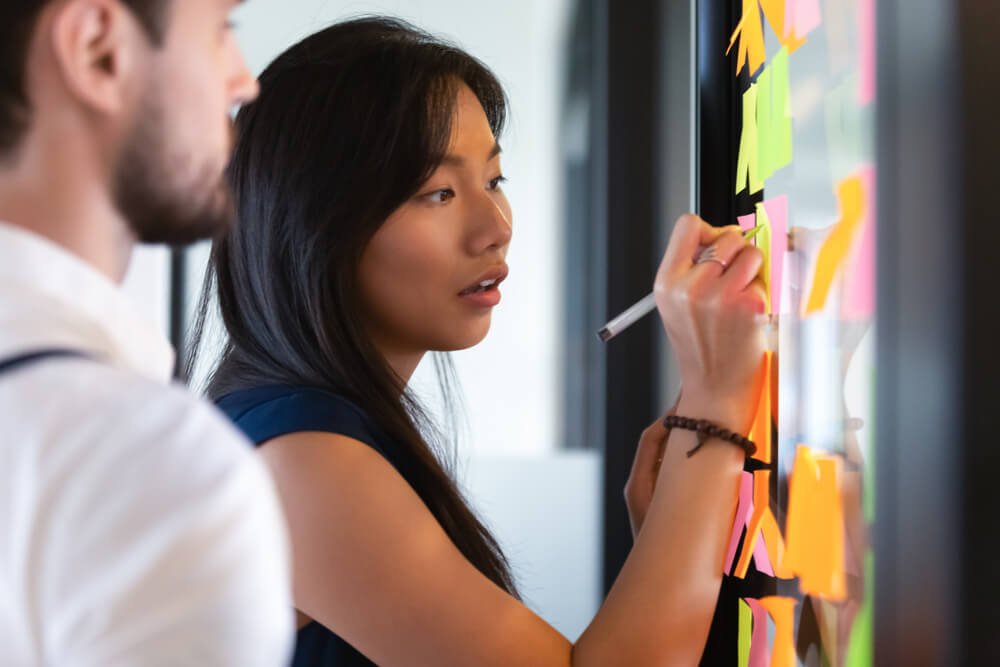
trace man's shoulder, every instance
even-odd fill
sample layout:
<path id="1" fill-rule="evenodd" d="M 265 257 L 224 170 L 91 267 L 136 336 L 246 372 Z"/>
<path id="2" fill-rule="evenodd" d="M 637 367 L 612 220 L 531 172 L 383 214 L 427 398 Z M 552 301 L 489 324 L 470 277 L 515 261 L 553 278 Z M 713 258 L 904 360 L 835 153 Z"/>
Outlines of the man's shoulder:
<path id="1" fill-rule="evenodd" d="M 60 459 L 76 450 L 90 459 L 112 465 L 116 459 L 127 457 L 133 465 L 169 466 L 174 465 L 204 470 L 241 464 L 254 459 L 250 444 L 213 405 L 178 384 L 163 384 L 137 374 L 89 359 L 68 359 L 44 365 L 21 374 L 0 379 L 0 415 L 4 424 L 5 438 L 23 449 L 36 449 L 38 454 L 57 449 Z"/>

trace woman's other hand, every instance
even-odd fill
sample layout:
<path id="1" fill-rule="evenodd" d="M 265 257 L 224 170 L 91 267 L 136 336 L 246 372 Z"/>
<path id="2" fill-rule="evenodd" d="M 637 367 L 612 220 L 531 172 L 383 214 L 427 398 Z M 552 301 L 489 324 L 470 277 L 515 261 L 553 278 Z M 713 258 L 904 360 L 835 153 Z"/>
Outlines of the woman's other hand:
<path id="1" fill-rule="evenodd" d="M 636 452 L 630 474 L 625 486 L 624 492 L 633 538 L 637 537 L 643 523 L 656 486 L 658 476 L 670 430 L 663 425 L 663 418 L 659 418 L 642 432 Z M 677 402 L 664 416 L 676 414 Z"/>
<path id="2" fill-rule="evenodd" d="M 759 380 L 758 372 L 766 345 L 763 327 L 758 319 L 766 312 L 767 296 L 759 273 L 762 263 L 762 253 L 746 241 L 738 227 L 714 228 L 695 215 L 684 215 L 677 222 L 657 274 L 654 289 L 658 310 L 678 360 L 685 391 L 685 406 L 693 406 L 699 414 L 683 414 L 689 417 L 710 419 L 731 430 L 744 431 L 750 426 Z"/>

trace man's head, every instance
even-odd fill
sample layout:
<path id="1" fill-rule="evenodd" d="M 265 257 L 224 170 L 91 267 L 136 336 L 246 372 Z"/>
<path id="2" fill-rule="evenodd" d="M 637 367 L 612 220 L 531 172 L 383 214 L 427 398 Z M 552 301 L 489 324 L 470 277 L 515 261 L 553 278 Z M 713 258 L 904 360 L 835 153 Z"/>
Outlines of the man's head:
<path id="1" fill-rule="evenodd" d="M 233 217 L 232 202 L 224 177 L 231 141 L 230 108 L 256 96 L 256 82 L 248 71 L 231 32 L 228 15 L 239 0 L 1 0 L 0 5 L 0 169 L 14 169 L 39 161 L 38 152 L 58 152 L 58 142 L 65 142 L 73 160 L 85 155 L 82 166 L 99 184 L 139 241 L 181 244 L 215 235 L 227 229 Z"/>

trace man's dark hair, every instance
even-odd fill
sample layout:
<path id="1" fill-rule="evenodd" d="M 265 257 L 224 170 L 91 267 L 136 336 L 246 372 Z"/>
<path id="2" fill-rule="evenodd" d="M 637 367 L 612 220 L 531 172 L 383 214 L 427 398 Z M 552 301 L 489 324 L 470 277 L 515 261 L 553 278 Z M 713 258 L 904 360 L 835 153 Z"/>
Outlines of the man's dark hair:
<path id="1" fill-rule="evenodd" d="M 52 0 L 1 0 L 0 5 L 0 161 L 12 153 L 29 127 L 31 114 L 30 104 L 25 87 L 25 78 L 27 53 L 37 20 L 42 11 Z M 170 0 L 117 0 L 132 11 L 145 30 L 152 43 L 159 44 L 162 40 L 166 22 L 166 9 Z"/>

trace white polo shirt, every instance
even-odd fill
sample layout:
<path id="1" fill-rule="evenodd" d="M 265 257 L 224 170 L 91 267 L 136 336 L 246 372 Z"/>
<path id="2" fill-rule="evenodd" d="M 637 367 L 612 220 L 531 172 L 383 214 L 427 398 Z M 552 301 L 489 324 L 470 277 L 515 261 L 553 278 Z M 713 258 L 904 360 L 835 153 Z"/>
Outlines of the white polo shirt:
<path id="1" fill-rule="evenodd" d="M 288 664 L 293 630 L 287 537 L 273 484 L 249 444 L 214 408 L 169 382 L 175 354 L 168 342 L 135 314 L 118 287 L 86 263 L 46 239 L 0 222 L 0 360 L 26 351 L 55 347 L 82 350 L 95 359 L 52 358 L 0 375 L 0 666 L 38 665 L 91 667 L 272 666 Z"/>

